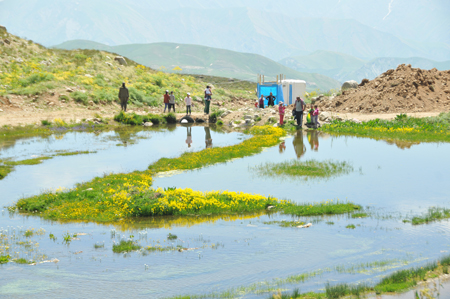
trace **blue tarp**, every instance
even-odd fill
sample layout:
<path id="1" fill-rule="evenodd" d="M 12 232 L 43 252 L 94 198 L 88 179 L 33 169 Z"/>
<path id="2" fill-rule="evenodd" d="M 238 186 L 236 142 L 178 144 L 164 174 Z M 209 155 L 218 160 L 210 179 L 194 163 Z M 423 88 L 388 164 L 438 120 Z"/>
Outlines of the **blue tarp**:
<path id="1" fill-rule="evenodd" d="M 262 94 L 265 98 L 266 97 L 270 95 L 270 91 L 276 97 L 275 104 L 277 105 L 280 101 L 284 101 L 282 86 L 278 84 L 272 83 L 269 83 L 265 84 L 258 84 L 257 88 L 258 100 Z M 268 102 L 266 98 L 265 102 L 265 106 L 267 106 Z"/>

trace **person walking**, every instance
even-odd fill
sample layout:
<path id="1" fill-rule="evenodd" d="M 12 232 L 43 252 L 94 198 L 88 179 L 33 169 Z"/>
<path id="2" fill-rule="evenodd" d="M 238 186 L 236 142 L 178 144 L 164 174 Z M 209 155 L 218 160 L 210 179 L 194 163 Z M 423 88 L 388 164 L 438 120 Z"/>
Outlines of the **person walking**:
<path id="1" fill-rule="evenodd" d="M 298 128 L 302 128 L 303 120 L 303 112 L 306 108 L 306 106 L 304 100 L 299 97 L 297 97 L 295 103 L 295 110 L 296 114 L 297 126 Z"/>
<path id="2" fill-rule="evenodd" d="M 210 109 L 210 105 L 212 97 L 212 91 L 210 86 L 207 86 L 204 92 L 205 96 L 205 106 L 204 113 L 207 115 L 209 115 Z"/>
<path id="3" fill-rule="evenodd" d="M 185 98 L 186 108 L 186 115 L 191 115 L 192 98 L 190 97 L 190 93 L 187 93 L 187 97 Z"/>
<path id="4" fill-rule="evenodd" d="M 264 105 L 264 97 L 262 94 L 259 100 L 259 108 L 264 109 L 265 108 Z"/>
<path id="5" fill-rule="evenodd" d="M 175 108 L 175 97 L 173 93 L 173 91 L 171 91 L 169 98 L 169 110 L 168 108 L 169 114 L 172 107 L 173 108 L 173 112 L 176 113 Z"/>
<path id="6" fill-rule="evenodd" d="M 165 103 L 164 113 L 165 113 L 167 108 L 169 107 L 169 103 L 170 99 L 169 92 L 170 91 L 166 90 L 164 96 L 164 105 Z M 170 109 L 169 110 L 170 112 Z"/>
<path id="7" fill-rule="evenodd" d="M 265 98 L 268 100 L 268 105 L 266 106 L 270 107 L 273 107 L 275 105 L 275 101 L 276 97 L 274 96 L 272 92 L 270 92 L 270 95 Z"/>
<path id="8" fill-rule="evenodd" d="M 282 101 L 280 101 L 278 109 L 279 109 L 280 123 L 280 125 L 283 125 L 284 123 L 285 110 L 285 106 L 284 106 Z"/>
<path id="9" fill-rule="evenodd" d="M 127 108 L 127 103 L 129 99 L 129 92 L 125 85 L 125 83 L 122 83 L 122 87 L 120 87 L 119 94 L 118 96 L 121 104 L 121 108 L 125 113 Z"/>

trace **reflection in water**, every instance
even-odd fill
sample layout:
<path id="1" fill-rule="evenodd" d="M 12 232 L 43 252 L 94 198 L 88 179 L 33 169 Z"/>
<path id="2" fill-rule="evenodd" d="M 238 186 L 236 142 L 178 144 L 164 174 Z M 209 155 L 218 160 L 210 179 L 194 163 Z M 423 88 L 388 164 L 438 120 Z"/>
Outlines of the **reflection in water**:
<path id="1" fill-rule="evenodd" d="M 311 149 L 312 150 L 317 152 L 318 150 L 319 145 L 318 132 L 317 130 L 308 130 L 307 134 L 307 138 L 310 145 Z"/>
<path id="2" fill-rule="evenodd" d="M 205 126 L 204 128 L 205 132 L 205 140 L 206 148 L 212 148 L 212 140 L 210 131 L 210 127 Z"/>
<path id="3" fill-rule="evenodd" d="M 192 127 L 188 126 L 187 128 L 186 126 L 187 132 L 187 136 L 186 143 L 187 143 L 189 148 L 191 147 L 192 141 Z"/>
<path id="4" fill-rule="evenodd" d="M 191 227 L 202 224 L 213 224 L 219 221 L 233 222 L 238 220 L 243 221 L 243 220 L 252 219 L 265 215 L 272 217 L 277 214 L 276 212 L 272 213 L 269 211 L 264 210 L 258 212 L 242 214 L 229 214 L 207 215 L 175 216 L 162 216 L 148 217 L 130 218 L 115 222 L 101 222 L 82 220 L 70 220 L 66 221 L 62 220 L 47 220 L 33 214 L 28 213 L 16 213 L 24 219 L 31 220 L 35 219 L 41 222 L 41 225 L 48 225 L 52 226 L 56 224 L 66 225 L 67 224 L 85 224 L 94 223 L 108 227 L 113 226 L 117 229 L 124 232 L 149 228 L 153 229 L 160 228 L 170 229 L 176 227 Z M 13 218 L 16 212 L 10 212 L 9 216 Z"/>
<path id="5" fill-rule="evenodd" d="M 296 133 L 296 135 L 294 135 L 293 144 L 297 158 L 299 159 L 305 154 L 306 150 L 306 146 L 304 145 L 303 138 L 303 132 L 300 130 L 299 129 Z"/>
<path id="6" fill-rule="evenodd" d="M 284 153 L 284 152 L 286 149 L 285 141 L 283 141 L 279 146 L 279 152 L 280 154 Z"/>

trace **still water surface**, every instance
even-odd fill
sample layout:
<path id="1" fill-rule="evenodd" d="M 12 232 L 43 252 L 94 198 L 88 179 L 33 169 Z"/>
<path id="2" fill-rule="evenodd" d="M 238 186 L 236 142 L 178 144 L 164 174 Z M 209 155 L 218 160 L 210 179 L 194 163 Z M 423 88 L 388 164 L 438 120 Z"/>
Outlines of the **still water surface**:
<path id="1" fill-rule="evenodd" d="M 137 297 L 161 298 L 184 294 L 201 294 L 224 291 L 238 287 L 319 270 L 318 275 L 302 283 L 298 282 L 282 286 L 287 290 L 299 287 L 302 292 L 321 290 L 325 282 L 376 282 L 381 276 L 401 268 L 421 265 L 450 252 L 449 227 L 447 220 L 419 227 L 401 221 L 411 215 L 423 212 L 430 206 L 450 206 L 448 144 L 418 144 L 407 147 L 369 139 L 346 137 L 333 137 L 305 131 L 289 137 L 281 144 L 257 155 L 168 177 L 155 178 L 154 187 L 187 187 L 197 190 L 230 190 L 269 195 L 298 202 L 313 202 L 325 200 L 349 200 L 367 207 L 372 216 L 364 219 L 352 219 L 347 216 L 305 217 L 298 219 L 315 223 L 310 229 L 284 228 L 263 222 L 278 220 L 292 220 L 290 216 L 273 214 L 201 218 L 155 218 L 115 225 L 88 223 L 57 223 L 30 216 L 11 215 L 3 208 L 0 221 L 4 233 L 21 235 L 26 228 L 45 229 L 45 235 L 29 238 L 39 243 L 33 252 L 22 252 L 20 256 L 35 260 L 38 254 L 45 254 L 49 259 L 56 258 L 60 261 L 32 266 L 9 263 L 0 267 L 0 296 L 7 298 L 40 297 L 58 298 Z M 8 206 L 21 197 L 36 194 L 45 189 L 74 186 L 77 182 L 89 180 L 104 173 L 143 170 L 161 157 L 175 157 L 188 150 L 197 151 L 204 148 L 236 144 L 248 137 L 239 133 L 225 133 L 202 127 L 173 127 L 169 129 L 139 131 L 134 133 L 112 132 L 94 134 L 77 132 L 43 138 L 24 139 L 0 148 L 0 159 L 9 158 L 22 159 L 64 151 L 89 150 L 95 154 L 53 158 L 35 166 L 20 166 L 0 183 L 0 206 Z M 355 170 L 349 174 L 326 180 L 307 180 L 282 178 L 268 178 L 257 176 L 252 167 L 268 162 L 283 162 L 292 159 L 349 161 Z M 115 254 L 111 250 L 113 243 L 132 235 L 141 245 L 172 244 L 194 249 L 186 252 L 171 252 Z M 79 234 L 78 239 L 67 245 L 62 240 L 66 232 Z M 244 292 L 238 296 L 244 298 L 268 298 L 268 293 L 260 295 Z M 178 236 L 178 240 L 166 241 L 169 232 Z M 58 238 L 55 242 L 48 238 L 50 232 Z M 345 229 L 348 224 L 355 224 L 357 229 Z M 104 244 L 103 248 L 94 248 L 94 244 Z"/>

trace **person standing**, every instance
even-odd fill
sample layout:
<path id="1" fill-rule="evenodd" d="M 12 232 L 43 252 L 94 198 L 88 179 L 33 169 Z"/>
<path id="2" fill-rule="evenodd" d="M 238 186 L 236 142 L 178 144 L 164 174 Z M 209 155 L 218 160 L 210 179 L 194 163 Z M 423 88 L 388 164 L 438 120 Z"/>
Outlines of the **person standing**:
<path id="1" fill-rule="evenodd" d="M 316 129 L 320 125 L 318 121 L 318 119 L 319 113 L 320 113 L 317 105 L 314 106 L 313 117 L 314 126 Z"/>
<path id="2" fill-rule="evenodd" d="M 119 94 L 118 96 L 120 101 L 121 107 L 121 109 L 125 112 L 126 112 L 128 99 L 129 99 L 129 92 L 125 85 L 125 83 L 122 83 L 122 87 L 120 87 Z"/>
<path id="3" fill-rule="evenodd" d="M 283 125 L 284 123 L 285 110 L 285 106 L 284 106 L 282 101 L 280 101 L 278 109 L 279 109 L 280 123 L 280 125 Z"/>
<path id="4" fill-rule="evenodd" d="M 186 115 L 191 115 L 192 98 L 190 97 L 190 93 L 187 93 L 187 97 L 185 98 L 186 108 Z"/>
<path id="5" fill-rule="evenodd" d="M 274 96 L 272 92 L 269 93 L 271 94 L 267 97 L 266 98 L 268 101 L 268 107 L 273 107 L 275 105 L 275 101 L 276 97 Z"/>
<path id="6" fill-rule="evenodd" d="M 295 103 L 295 110 L 296 114 L 297 126 L 298 128 L 302 128 L 303 120 L 303 112 L 306 108 L 306 106 L 304 100 L 299 97 L 297 97 Z"/>
<path id="7" fill-rule="evenodd" d="M 259 100 L 259 108 L 264 109 L 264 97 L 262 94 Z"/>
<path id="8" fill-rule="evenodd" d="M 168 108 L 169 114 L 172 107 L 173 109 L 174 114 L 176 112 L 175 109 L 175 97 L 173 93 L 173 91 L 171 91 L 169 98 L 169 110 Z"/>
<path id="9" fill-rule="evenodd" d="M 169 107 L 169 103 L 170 99 L 169 92 L 167 89 L 164 95 L 164 105 L 165 103 L 164 113 L 165 113 L 167 108 Z M 170 107 L 169 110 L 170 112 Z"/>
<path id="10" fill-rule="evenodd" d="M 205 96 L 205 106 L 204 113 L 207 115 L 209 115 L 211 99 L 212 99 L 212 91 L 210 86 L 207 86 L 204 92 Z"/>

